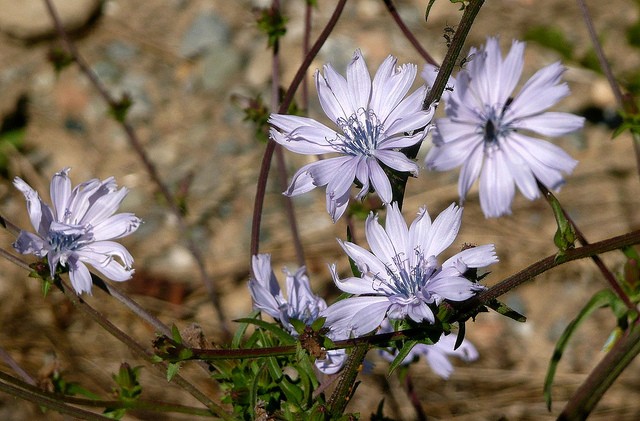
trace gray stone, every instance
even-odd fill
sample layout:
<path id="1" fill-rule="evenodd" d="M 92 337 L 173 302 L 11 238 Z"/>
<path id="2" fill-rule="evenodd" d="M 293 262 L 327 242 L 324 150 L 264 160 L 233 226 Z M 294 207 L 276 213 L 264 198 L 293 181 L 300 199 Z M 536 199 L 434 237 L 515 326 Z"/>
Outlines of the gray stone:
<path id="1" fill-rule="evenodd" d="M 0 30 L 16 38 L 26 41 L 30 41 L 54 35 L 55 27 L 43 0 L 0 0 Z M 54 6 L 65 30 L 70 31 L 76 30 L 87 24 L 91 18 L 97 14 L 101 6 L 101 0 L 51 0 Z"/>
<path id="2" fill-rule="evenodd" d="M 204 58 L 203 64 L 202 85 L 205 90 L 218 91 L 229 87 L 229 79 L 233 77 L 238 71 L 241 65 L 241 59 L 238 53 L 229 47 L 223 46 L 212 50 Z"/>
<path id="3" fill-rule="evenodd" d="M 190 27 L 185 34 L 180 44 L 179 53 L 183 56 L 189 58 L 193 58 L 220 47 L 228 43 L 230 30 L 228 24 L 215 15 L 211 14 L 199 15 L 192 23 Z"/>

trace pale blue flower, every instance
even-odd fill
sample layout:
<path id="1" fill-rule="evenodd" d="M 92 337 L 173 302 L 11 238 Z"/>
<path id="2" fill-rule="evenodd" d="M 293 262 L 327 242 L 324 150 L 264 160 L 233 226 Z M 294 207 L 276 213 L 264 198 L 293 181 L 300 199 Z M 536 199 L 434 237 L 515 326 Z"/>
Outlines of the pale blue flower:
<path id="1" fill-rule="evenodd" d="M 406 365 L 411 363 L 422 356 L 435 374 L 444 379 L 448 379 L 454 370 L 453 364 L 449 361 L 449 357 L 456 357 L 466 362 L 476 361 L 480 355 L 472 343 L 465 338 L 458 348 L 454 349 L 457 337 L 455 333 L 451 333 L 447 335 L 442 334 L 435 344 L 418 344 L 413 347 L 400 364 Z M 399 352 L 394 349 L 382 349 L 378 352 L 385 360 L 392 362 Z M 384 323 L 380 333 L 389 332 L 393 331 L 390 324 Z"/>
<path id="2" fill-rule="evenodd" d="M 481 50 L 472 49 L 466 64 L 455 79 L 450 79 L 449 88 L 443 97 L 446 102 L 446 118 L 437 119 L 433 133 L 434 146 L 425 158 L 428 169 L 443 171 L 462 166 L 458 186 L 461 204 L 474 183 L 479 177 L 480 205 L 486 217 L 496 217 L 510 213 L 516 187 L 531 201 L 539 196 L 536 178 L 549 189 L 558 189 L 564 182 L 562 173 L 571 173 L 578 162 L 559 147 L 547 141 L 536 138 L 531 134 L 552 137 L 564 135 L 579 129 L 584 125 L 584 118 L 569 113 L 545 111 L 570 93 L 567 84 L 560 81 L 565 68 L 558 62 L 541 69 L 528 80 L 517 95 L 512 96 L 523 70 L 525 44 L 514 40 L 507 56 L 503 59 L 497 38 L 490 38 Z M 431 84 L 435 73 L 433 66 L 426 65 L 422 75 Z"/>
<path id="3" fill-rule="evenodd" d="M 271 266 L 271 257 L 267 254 L 259 254 L 252 257 L 253 275 L 249 282 L 249 288 L 255 308 L 269 315 L 280 322 L 293 336 L 299 335 L 289 320 L 294 319 L 302 321 L 306 325 L 310 325 L 320 316 L 320 312 L 327 307 L 325 300 L 313 293 L 310 287 L 310 282 L 305 267 L 300 268 L 294 273 L 289 272 L 285 267 L 283 271 L 286 276 L 287 299 L 283 295 Z M 346 352 L 342 349 L 327 351 L 326 358 L 316 360 L 316 367 L 326 374 L 332 374 L 338 372 L 346 359 Z M 346 335 L 340 337 L 339 333 L 334 332 L 329 336 L 331 340 L 346 339 Z"/>
<path id="4" fill-rule="evenodd" d="M 408 317 L 413 321 L 431 323 L 435 321 L 434 310 L 443 300 L 462 301 L 472 297 L 484 287 L 467 279 L 462 275 L 470 268 L 481 268 L 497 262 L 493 244 L 469 248 L 454 255 L 440 265 L 436 257 L 452 244 L 460 228 L 462 209 L 453 204 L 445 210 L 432 222 L 425 208 L 421 209 L 409 228 L 406 224 L 396 203 L 388 205 L 385 229 L 379 224 L 377 215 L 370 214 L 365 225 L 365 233 L 371 252 L 353 243 L 340 241 L 342 248 L 355 263 L 362 276 L 339 279 L 335 264 L 331 268 L 335 284 L 343 291 L 355 295 L 337 302 L 322 312 L 330 329 L 349 332 L 356 336 L 366 334 L 378 328 L 385 319 L 402 320 Z"/>
<path id="5" fill-rule="evenodd" d="M 315 79 L 320 103 L 325 113 L 338 127 L 337 131 L 310 118 L 286 115 L 272 114 L 269 121 L 273 127 L 270 133 L 272 139 L 291 151 L 302 154 L 336 154 L 340 155 L 305 165 L 296 172 L 285 194 L 291 196 L 302 194 L 320 186 L 326 186 L 326 199 L 327 209 L 334 222 L 341 217 L 348 205 L 351 186 L 356 179 L 362 187 L 356 198 L 361 199 L 373 188 L 384 203 L 390 203 L 392 196 L 391 184 L 380 163 L 398 171 L 417 174 L 419 166 L 398 150 L 422 142 L 434 112 L 433 106 L 428 111 L 421 110 L 426 94 L 426 86 L 421 87 L 405 98 L 416 76 L 417 67 L 411 63 L 396 67 L 397 59 L 390 56 L 382 63 L 372 81 L 361 53 L 358 49 L 348 67 L 346 79 L 335 71 L 330 64 L 325 65 L 323 74 L 316 70 Z"/>
<path id="6" fill-rule="evenodd" d="M 52 177 L 50 192 L 53 209 L 43 202 L 36 191 L 19 177 L 14 178 L 14 184 L 25 196 L 32 225 L 37 233 L 21 231 L 13 246 L 20 253 L 34 255 L 47 258 L 52 279 L 58 264 L 69 268 L 69 275 L 73 287 L 78 294 L 85 292 L 90 294 L 92 284 L 91 275 L 85 264 L 89 264 L 108 279 L 115 281 L 125 281 L 131 278 L 134 272 L 131 268 L 134 260 L 125 247 L 112 240 L 126 236 L 136 231 L 142 221 L 131 213 L 115 213 L 129 191 L 123 187 L 118 190 L 113 176 L 105 180 L 92 179 L 71 189 L 71 182 L 68 176 L 69 168 L 65 168 Z"/>

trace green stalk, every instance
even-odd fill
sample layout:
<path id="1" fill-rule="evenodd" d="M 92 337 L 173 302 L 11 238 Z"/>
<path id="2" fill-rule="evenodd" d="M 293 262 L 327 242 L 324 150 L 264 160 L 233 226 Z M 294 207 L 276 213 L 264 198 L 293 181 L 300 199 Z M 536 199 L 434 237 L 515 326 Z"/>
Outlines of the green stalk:
<path id="1" fill-rule="evenodd" d="M 590 374 L 569 401 L 557 420 L 564 421 L 582 420 L 586 419 L 593 410 L 604 394 L 618 377 L 640 352 L 640 324 L 635 323 L 605 356 Z"/>
<path id="2" fill-rule="evenodd" d="M 331 419 L 337 419 L 342 415 L 351 397 L 355 391 L 356 384 L 355 384 L 357 376 L 361 370 L 362 364 L 369 349 L 369 344 L 360 344 L 353 349 L 348 358 L 343 369 L 342 374 L 335 389 L 327 403 L 328 409 Z"/>

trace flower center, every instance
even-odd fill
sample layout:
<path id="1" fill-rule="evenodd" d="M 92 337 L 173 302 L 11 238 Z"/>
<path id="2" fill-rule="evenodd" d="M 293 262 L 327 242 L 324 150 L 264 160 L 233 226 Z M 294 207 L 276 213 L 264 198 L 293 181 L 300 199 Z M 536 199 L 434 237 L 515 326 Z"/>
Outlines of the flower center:
<path id="1" fill-rule="evenodd" d="M 485 124 L 481 128 L 485 147 L 485 151 L 491 151 L 499 148 L 500 146 L 499 138 L 506 136 L 511 129 L 507 123 L 507 125 L 503 124 L 502 119 L 505 112 L 513 100 L 513 98 L 508 98 L 504 105 L 499 112 L 493 106 L 489 107 L 489 112 L 482 118 L 485 120 Z"/>
<path id="2" fill-rule="evenodd" d="M 415 250 L 415 263 L 412 267 L 407 258 L 403 258 L 398 253 L 393 259 L 393 265 L 386 265 L 388 279 L 376 278 L 379 282 L 377 287 L 374 283 L 374 288 L 390 290 L 391 294 L 406 299 L 413 299 L 417 297 L 427 299 L 430 295 L 425 289 L 428 282 L 440 268 L 435 256 L 425 257 L 421 250 Z"/>
<path id="3" fill-rule="evenodd" d="M 93 235 L 91 231 L 92 227 L 90 225 L 84 226 L 78 226 L 63 224 L 64 223 L 52 222 L 48 235 L 48 242 L 53 252 L 58 252 L 73 251 L 86 244 L 93 241 Z"/>
<path id="4" fill-rule="evenodd" d="M 336 146 L 341 152 L 351 155 L 360 155 L 371 156 L 373 150 L 377 149 L 379 139 L 385 128 L 371 109 L 367 110 L 361 108 L 347 119 L 339 118 L 336 122 L 344 134 L 340 136 L 341 144 Z"/>

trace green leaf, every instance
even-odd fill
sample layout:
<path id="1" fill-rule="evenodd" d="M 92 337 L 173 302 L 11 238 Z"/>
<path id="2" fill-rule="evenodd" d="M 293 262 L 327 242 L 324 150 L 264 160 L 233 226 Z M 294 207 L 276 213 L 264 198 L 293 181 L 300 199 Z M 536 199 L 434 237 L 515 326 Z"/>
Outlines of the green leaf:
<path id="1" fill-rule="evenodd" d="M 390 365 L 389 370 L 389 375 L 393 373 L 403 362 L 404 360 L 410 352 L 413 347 L 421 342 L 417 340 L 409 340 L 404 343 L 403 347 L 399 351 L 394 360 Z"/>
<path id="2" fill-rule="evenodd" d="M 299 335 L 302 334 L 307 326 L 304 322 L 298 319 L 292 319 L 294 318 L 288 320 L 291 323 L 295 330 Z"/>
<path id="3" fill-rule="evenodd" d="M 123 363 L 120 367 L 118 374 L 114 375 L 113 378 L 116 383 L 119 387 L 118 396 L 121 400 L 137 400 L 142 392 L 142 387 L 139 381 L 141 366 L 139 366 L 132 368 L 127 363 Z"/>
<path id="4" fill-rule="evenodd" d="M 550 411 L 552 403 L 551 390 L 553 381 L 557 367 L 565 349 L 571 337 L 583 321 L 596 310 L 608 306 L 615 306 L 615 303 L 620 301 L 618 297 L 610 290 L 602 290 L 595 294 L 581 310 L 576 317 L 565 329 L 557 343 L 550 361 L 544 383 L 544 395 L 548 410 Z"/>
<path id="5" fill-rule="evenodd" d="M 123 123 L 125 122 L 127 114 L 133 103 L 132 97 L 127 93 L 122 95 L 120 100 L 112 104 L 111 103 L 110 113 L 118 122 Z"/>
<path id="6" fill-rule="evenodd" d="M 326 320 L 326 317 L 318 317 L 317 319 L 313 321 L 310 327 L 311 327 L 311 329 L 317 332 L 318 331 L 322 328 L 323 328 Z"/>
<path id="7" fill-rule="evenodd" d="M 181 362 L 178 362 L 174 363 L 168 363 L 167 370 L 167 381 L 171 381 L 173 377 L 177 374 L 180 368 L 181 364 Z"/>
<path id="8" fill-rule="evenodd" d="M 180 332 L 178 328 L 174 323 L 171 328 L 172 337 L 175 342 L 179 344 L 182 344 L 182 340 Z"/>
<path id="9" fill-rule="evenodd" d="M 486 303 L 486 306 L 490 308 L 500 314 L 507 317 L 519 322 L 526 322 L 526 317 L 511 308 L 505 304 L 496 299 L 492 299 Z"/>
<path id="10" fill-rule="evenodd" d="M 428 18 L 432 7 L 435 2 L 435 0 L 429 0 L 429 2 L 426 9 L 425 14 L 425 18 L 424 16 L 425 22 L 428 22 Z"/>
<path id="11" fill-rule="evenodd" d="M 263 9 L 261 16 L 258 18 L 257 23 L 258 28 L 268 36 L 268 43 L 269 47 L 273 47 L 286 32 L 286 27 L 287 19 L 282 14 L 279 8 Z"/>
<path id="12" fill-rule="evenodd" d="M 238 322 L 256 325 L 264 330 L 272 333 L 285 345 L 292 345 L 297 341 L 291 335 L 276 324 L 257 319 L 242 318 L 235 321 Z"/>
<path id="13" fill-rule="evenodd" d="M 554 236 L 554 244 L 558 247 L 559 251 L 556 257 L 556 261 L 561 261 L 565 252 L 569 249 L 574 248 L 574 244 L 576 239 L 576 235 L 573 227 L 565 215 L 561 205 L 555 196 L 549 191 L 538 181 L 541 190 L 545 192 L 546 198 L 550 205 L 557 223 L 557 230 Z"/>
<path id="14" fill-rule="evenodd" d="M 236 349 L 240 347 L 240 344 L 245 333 L 249 325 L 248 323 L 244 323 L 236 321 L 240 324 L 232 340 L 231 347 L 232 349 Z M 258 310 L 254 310 L 247 318 L 254 319 L 260 315 L 260 313 Z"/>

